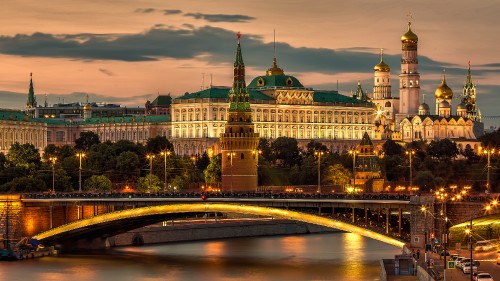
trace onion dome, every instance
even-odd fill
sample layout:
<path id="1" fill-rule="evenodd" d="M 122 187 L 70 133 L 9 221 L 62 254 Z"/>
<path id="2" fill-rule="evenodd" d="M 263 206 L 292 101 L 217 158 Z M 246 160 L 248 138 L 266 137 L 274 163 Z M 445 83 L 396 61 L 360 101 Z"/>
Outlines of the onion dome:
<path id="1" fill-rule="evenodd" d="M 442 109 L 447 108 L 451 108 L 451 106 L 449 102 L 445 100 L 441 101 L 439 104 L 439 108 Z"/>
<path id="2" fill-rule="evenodd" d="M 418 41 L 418 36 L 414 33 L 412 32 L 411 27 L 411 22 L 408 22 L 408 31 L 401 37 L 401 41 L 404 42 L 410 42 L 417 43 Z"/>
<path id="3" fill-rule="evenodd" d="M 374 67 L 374 71 L 385 72 L 390 72 L 390 68 L 383 60 L 383 49 L 381 49 L 381 58 L 379 63 Z"/>
<path id="4" fill-rule="evenodd" d="M 84 106 L 83 110 L 84 108 L 84 112 L 91 111 L 92 110 L 92 106 L 88 103 Z"/>
<path id="5" fill-rule="evenodd" d="M 446 80 L 444 75 L 443 78 L 442 82 L 435 92 L 435 98 L 438 99 L 452 99 L 453 95 L 451 88 L 447 85 Z"/>
<path id="6" fill-rule="evenodd" d="M 466 106 L 462 101 L 457 107 L 457 111 L 464 110 L 466 110 Z"/>
<path id="7" fill-rule="evenodd" d="M 424 102 L 425 103 L 420 104 L 419 107 L 418 111 L 420 112 L 421 111 L 429 111 L 430 109 L 429 105 Z"/>

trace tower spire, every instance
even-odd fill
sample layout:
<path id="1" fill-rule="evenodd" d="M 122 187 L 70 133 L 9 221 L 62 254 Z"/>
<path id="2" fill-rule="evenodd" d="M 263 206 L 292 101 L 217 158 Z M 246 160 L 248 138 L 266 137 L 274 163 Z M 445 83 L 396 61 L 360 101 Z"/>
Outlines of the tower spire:
<path id="1" fill-rule="evenodd" d="M 238 41 L 237 45 L 236 58 L 234 64 L 234 69 L 233 86 L 229 94 L 229 99 L 230 103 L 229 110 L 236 110 L 240 109 L 245 110 L 250 110 L 249 95 L 246 87 L 245 76 L 245 68 L 243 60 L 242 55 L 240 40 L 241 35 L 238 31 L 237 37 Z"/>
<path id="2" fill-rule="evenodd" d="M 276 43 L 275 28 L 273 31 L 273 46 L 274 52 L 273 63 L 271 67 L 266 71 L 266 75 L 268 76 L 279 75 L 284 75 L 284 73 L 283 69 L 279 68 L 277 64 L 276 47 Z"/>
<path id="3" fill-rule="evenodd" d="M 30 83 L 28 97 L 26 106 L 28 107 L 26 108 L 33 108 L 37 106 L 34 90 L 32 75 L 32 73 L 30 73 Z"/>

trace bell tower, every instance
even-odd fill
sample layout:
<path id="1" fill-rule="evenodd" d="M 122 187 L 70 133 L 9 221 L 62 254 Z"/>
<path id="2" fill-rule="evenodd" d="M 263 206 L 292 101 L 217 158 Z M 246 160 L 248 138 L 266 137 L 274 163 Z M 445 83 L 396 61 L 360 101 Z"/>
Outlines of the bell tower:
<path id="1" fill-rule="evenodd" d="M 229 93 L 229 106 L 227 120 L 225 127 L 225 132 L 221 134 L 220 140 L 222 155 L 222 190 L 226 192 L 243 191 L 255 191 L 257 187 L 257 168 L 258 154 L 256 151 L 259 140 L 259 134 L 254 132 L 254 125 L 252 122 L 252 113 L 250 108 L 249 93 L 246 86 L 245 77 L 245 68 L 242 56 L 240 41 L 241 34 L 238 32 L 238 39 L 236 57 L 234 64 L 233 83 Z"/>
<path id="2" fill-rule="evenodd" d="M 418 36 L 411 30 L 411 16 L 409 16 L 408 27 L 408 31 L 401 37 L 402 47 L 401 74 L 399 75 L 400 81 L 400 114 L 405 115 L 416 115 L 418 112 L 418 108 L 420 104 L 419 97 L 420 99 L 420 76 L 418 68 L 418 55 L 417 51 L 418 47 Z"/>

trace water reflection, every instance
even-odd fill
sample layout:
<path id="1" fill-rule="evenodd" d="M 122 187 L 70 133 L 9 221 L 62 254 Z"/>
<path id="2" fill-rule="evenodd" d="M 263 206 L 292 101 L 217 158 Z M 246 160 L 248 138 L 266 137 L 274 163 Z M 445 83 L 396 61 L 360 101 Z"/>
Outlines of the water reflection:
<path id="1" fill-rule="evenodd" d="M 260 237 L 184 243 L 175 243 L 151 246 L 116 248 L 104 254 L 86 255 L 64 255 L 12 263 L 0 263 L 0 276 L 9 276 L 9 280 L 69 280 L 73 281 L 86 280 L 118 280 L 122 281 L 135 280 L 229 280 L 233 281 L 246 280 L 270 280 L 356 280 L 367 281 L 378 280 L 380 259 L 390 257 L 400 252 L 399 248 L 353 234 L 345 233 L 323 234 L 274 237 Z"/>

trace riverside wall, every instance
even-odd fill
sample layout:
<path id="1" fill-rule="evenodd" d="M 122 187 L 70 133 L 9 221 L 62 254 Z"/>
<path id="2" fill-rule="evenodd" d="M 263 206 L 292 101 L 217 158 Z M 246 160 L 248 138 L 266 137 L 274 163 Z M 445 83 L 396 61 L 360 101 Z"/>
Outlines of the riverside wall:
<path id="1" fill-rule="evenodd" d="M 252 221 L 227 222 L 221 221 L 208 221 L 204 223 L 177 224 L 155 225 L 141 228 L 118 235 L 109 239 L 111 246 L 124 246 L 189 241 L 219 239 L 244 237 L 285 235 L 315 233 L 328 232 L 340 232 L 338 230 L 316 225 L 293 221 L 283 220 L 254 220 Z"/>

